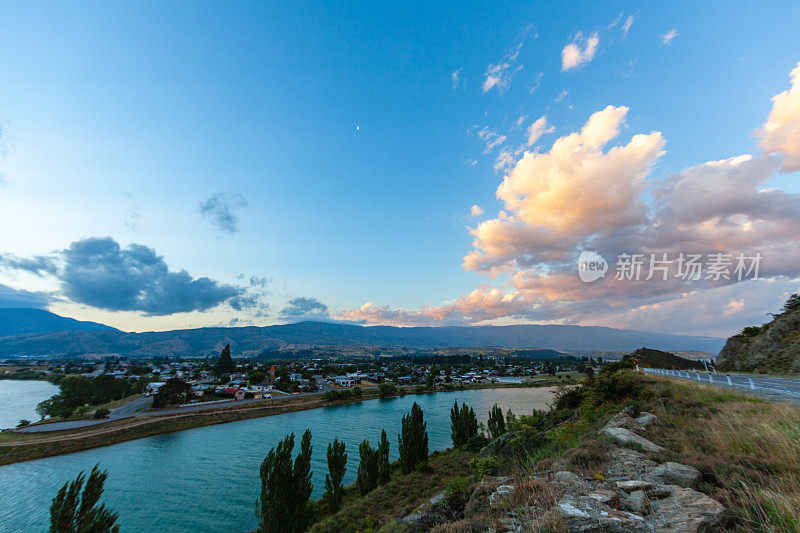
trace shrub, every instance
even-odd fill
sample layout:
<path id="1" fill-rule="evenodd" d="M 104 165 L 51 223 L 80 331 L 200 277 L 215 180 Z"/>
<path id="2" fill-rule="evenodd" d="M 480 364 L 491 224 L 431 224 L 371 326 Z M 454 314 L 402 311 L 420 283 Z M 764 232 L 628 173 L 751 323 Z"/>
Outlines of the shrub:
<path id="1" fill-rule="evenodd" d="M 607 402 L 619 402 L 623 400 L 637 399 L 642 391 L 642 384 L 631 373 L 625 372 L 607 372 L 603 371 L 597 377 L 588 395 L 591 406 L 599 406 Z"/>
<path id="2" fill-rule="evenodd" d="M 574 387 L 570 388 L 559 386 L 554 397 L 553 407 L 558 410 L 565 409 L 577 409 L 581 404 L 585 395 L 583 387 Z"/>
<path id="3" fill-rule="evenodd" d="M 110 413 L 109 409 L 105 408 L 98 408 L 95 412 L 92 417 L 94 419 L 104 419 L 109 417 Z"/>
<path id="4" fill-rule="evenodd" d="M 469 461 L 468 466 L 469 470 L 477 479 L 481 479 L 484 476 L 494 476 L 504 469 L 506 465 L 505 459 L 499 456 L 490 456 L 488 457 L 477 457 Z"/>
<path id="5" fill-rule="evenodd" d="M 29 420 L 25 419 L 20 419 L 16 427 L 18 428 L 23 427 L 30 425 L 31 422 Z"/>
<path id="6" fill-rule="evenodd" d="M 392 383 L 380 383 L 378 386 L 378 390 L 380 398 L 385 398 L 396 395 L 398 391 L 396 385 Z"/>

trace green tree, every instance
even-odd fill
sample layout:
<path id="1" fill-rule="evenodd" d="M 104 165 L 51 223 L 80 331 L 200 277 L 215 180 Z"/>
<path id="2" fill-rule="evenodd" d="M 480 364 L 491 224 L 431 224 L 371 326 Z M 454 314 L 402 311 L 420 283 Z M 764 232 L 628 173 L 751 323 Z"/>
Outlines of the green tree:
<path id="1" fill-rule="evenodd" d="M 454 446 L 458 447 L 466 444 L 470 439 L 478 434 L 478 423 L 474 410 L 465 403 L 463 403 L 460 409 L 456 400 L 451 410 L 451 435 Z"/>
<path id="2" fill-rule="evenodd" d="M 325 484 L 326 492 L 323 497 L 327 504 L 330 512 L 336 512 L 339 508 L 342 499 L 343 491 L 342 481 L 346 471 L 347 455 L 345 451 L 345 443 L 336 439 L 331 443 L 329 443 L 327 451 L 327 461 L 329 473 L 326 475 Z"/>
<path id="3" fill-rule="evenodd" d="M 424 420 L 423 411 L 415 401 L 412 407 L 411 414 L 403 416 L 401 424 L 401 432 L 398 437 L 401 469 L 404 474 L 410 473 L 420 463 L 427 460 L 428 452 L 428 436 L 426 428 L 427 424 Z"/>
<path id="4" fill-rule="evenodd" d="M 517 420 L 517 419 L 514 413 L 509 409 L 508 409 L 506 413 L 506 426 L 507 430 L 512 430 L 516 424 Z"/>
<path id="5" fill-rule="evenodd" d="M 433 373 L 434 372 L 429 372 L 426 377 L 426 389 L 429 390 L 433 390 L 435 386 L 435 377 Z"/>
<path id="6" fill-rule="evenodd" d="M 495 439 L 502 435 L 506 432 L 506 425 L 502 411 L 496 403 L 490 411 L 488 421 L 488 430 L 492 438 Z"/>
<path id="7" fill-rule="evenodd" d="M 107 477 L 107 471 L 100 471 L 98 465 L 94 465 L 87 481 L 83 470 L 74 481 L 65 483 L 61 488 L 52 502 L 50 509 L 50 533 L 95 533 L 118 532 L 120 527 L 117 523 L 118 513 L 106 508 L 105 504 L 96 505 L 102 495 L 104 483 Z"/>
<path id="8" fill-rule="evenodd" d="M 379 452 L 371 447 L 368 440 L 363 440 L 359 447 L 359 452 L 360 460 L 357 473 L 357 479 L 356 483 L 362 495 L 366 494 L 373 490 L 378 485 L 379 475 L 378 471 L 379 465 Z"/>
<path id="9" fill-rule="evenodd" d="M 292 466 L 292 452 L 294 445 L 294 433 L 289 434 L 274 448 L 269 451 L 260 468 L 261 492 L 256 502 L 256 507 L 260 533 L 278 533 L 282 532 L 299 533 L 305 530 L 308 522 L 309 510 L 309 500 L 312 489 L 310 467 L 312 450 L 311 443 L 311 432 L 306 430 L 301 440 L 301 449 Z"/>
<path id="10" fill-rule="evenodd" d="M 389 482 L 391 475 L 391 468 L 389 460 L 390 445 L 386 431 L 382 430 L 380 443 L 378 447 L 378 473 L 379 483 L 382 485 Z"/>
<path id="11" fill-rule="evenodd" d="M 397 386 L 393 383 L 379 383 L 378 388 L 380 398 L 386 398 L 393 395 L 397 394 Z"/>
<path id="12" fill-rule="evenodd" d="M 214 374 L 218 376 L 226 374 L 232 374 L 235 370 L 235 366 L 231 357 L 229 344 L 226 344 L 214 366 Z"/>
<path id="13" fill-rule="evenodd" d="M 187 399 L 188 395 L 191 391 L 191 387 L 188 383 L 181 379 L 176 377 L 168 380 L 157 390 L 153 398 L 153 407 L 162 407 L 168 405 L 173 405 L 185 403 Z"/>
<path id="14" fill-rule="evenodd" d="M 783 307 L 783 311 L 786 312 L 792 311 L 796 309 L 800 309 L 800 293 L 791 295 Z"/>

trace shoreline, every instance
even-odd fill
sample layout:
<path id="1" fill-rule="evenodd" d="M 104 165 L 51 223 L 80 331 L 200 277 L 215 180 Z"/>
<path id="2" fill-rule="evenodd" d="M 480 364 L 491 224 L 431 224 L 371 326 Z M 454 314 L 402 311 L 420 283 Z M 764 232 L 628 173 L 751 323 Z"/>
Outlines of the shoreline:
<path id="1" fill-rule="evenodd" d="M 91 449 L 166 433 L 171 433 L 189 429 L 318 408 L 342 405 L 380 398 L 377 389 L 363 389 L 361 397 L 335 401 L 325 401 L 321 393 L 299 397 L 278 398 L 269 401 L 269 405 L 242 404 L 238 406 L 226 406 L 188 412 L 127 418 L 82 428 L 49 432 L 45 434 L 21 434 L 6 430 L 0 435 L 11 439 L 0 441 L 0 466 Z M 450 390 L 421 391 L 404 389 L 404 395 L 431 394 L 442 392 L 504 388 L 553 388 L 559 385 L 572 385 L 577 382 L 572 375 L 565 380 L 548 379 L 537 386 L 526 386 L 522 384 L 478 384 Z M 393 395 L 385 399 L 401 396 Z"/>

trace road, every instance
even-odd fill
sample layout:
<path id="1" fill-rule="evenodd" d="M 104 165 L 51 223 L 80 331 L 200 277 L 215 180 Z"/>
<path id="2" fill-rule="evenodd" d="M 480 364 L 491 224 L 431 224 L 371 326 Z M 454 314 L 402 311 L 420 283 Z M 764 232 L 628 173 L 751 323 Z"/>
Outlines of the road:
<path id="1" fill-rule="evenodd" d="M 653 373 L 690 380 L 721 387 L 732 388 L 774 400 L 787 401 L 800 404 L 800 378 L 754 374 L 729 374 L 688 371 L 656 369 L 647 368 L 642 370 Z"/>
<path id="2" fill-rule="evenodd" d="M 231 400 L 222 402 L 191 405 L 175 408 L 150 411 L 146 410 L 152 405 L 152 397 L 143 396 L 112 410 L 108 418 L 99 420 L 89 419 L 49 423 L 24 427 L 14 430 L 21 433 L 38 433 L 58 431 L 87 427 L 131 417 L 143 417 L 183 413 L 189 411 L 194 411 L 218 408 L 227 406 L 231 404 L 242 405 L 269 401 L 273 398 L 255 399 L 248 399 L 239 401 Z M 320 391 L 305 393 L 297 393 L 290 396 L 303 396 L 332 390 L 329 384 L 320 376 L 314 376 Z M 274 399 L 289 395 L 280 391 L 275 390 L 270 393 Z"/>

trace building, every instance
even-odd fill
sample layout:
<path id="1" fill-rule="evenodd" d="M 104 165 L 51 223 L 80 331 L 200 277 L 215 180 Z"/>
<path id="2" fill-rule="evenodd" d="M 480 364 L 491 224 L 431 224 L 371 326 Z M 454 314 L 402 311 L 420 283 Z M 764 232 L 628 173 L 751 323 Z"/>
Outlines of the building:
<path id="1" fill-rule="evenodd" d="M 360 376 L 355 376 L 348 375 L 344 376 L 336 376 L 334 379 L 335 383 L 343 387 L 349 388 L 354 386 L 360 384 Z"/>

